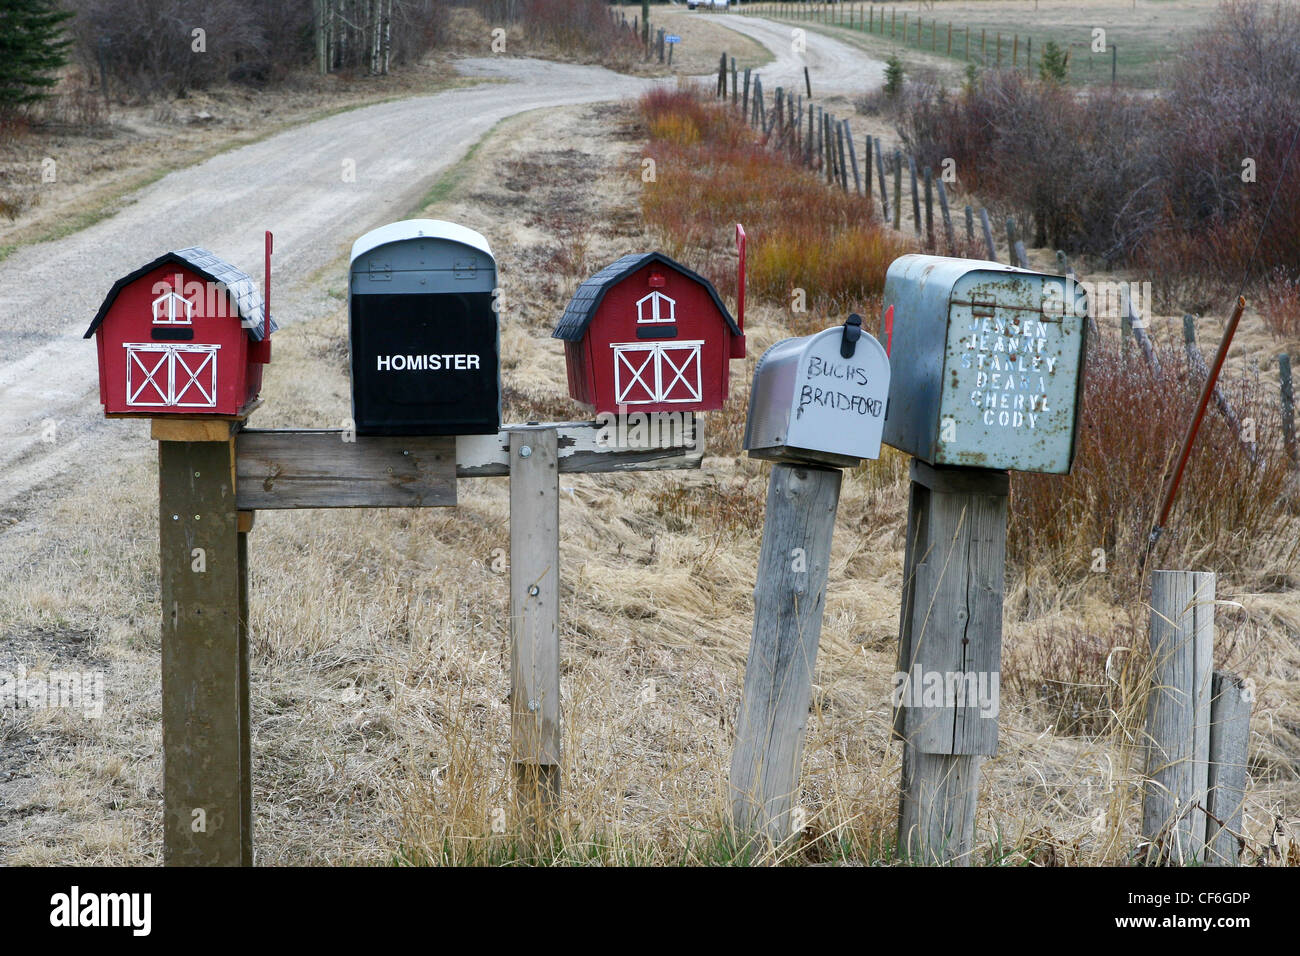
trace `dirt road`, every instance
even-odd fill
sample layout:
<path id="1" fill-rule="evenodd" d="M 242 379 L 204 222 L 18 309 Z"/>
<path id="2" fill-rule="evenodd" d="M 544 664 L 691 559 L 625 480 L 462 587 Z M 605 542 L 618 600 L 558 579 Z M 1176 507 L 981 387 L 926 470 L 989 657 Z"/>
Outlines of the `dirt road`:
<path id="1" fill-rule="evenodd" d="M 277 238 L 272 290 L 277 320 L 284 326 L 325 306 L 323 288 L 343 286 L 344 274 L 322 278 L 312 275 L 347 251 L 354 239 L 371 227 L 406 216 L 437 177 L 502 118 L 532 109 L 621 98 L 637 94 L 653 83 L 593 67 L 503 57 L 460 61 L 461 72 L 487 81 L 481 85 L 352 110 L 278 135 L 171 174 L 135 195 L 126 209 L 111 218 L 58 241 L 21 248 L 0 264 L 0 457 L 0 528 L 27 510 L 13 505 L 66 470 L 89 467 L 115 453 L 100 442 L 139 441 L 139 426 L 103 421 L 97 399 L 95 346 L 80 338 L 114 280 L 170 249 L 201 244 L 261 279 L 262 230 L 271 229 Z"/>
<path id="2" fill-rule="evenodd" d="M 461 60 L 461 72 L 485 81 L 482 85 L 356 109 L 290 130 L 169 175 L 134 195 L 122 212 L 61 240 L 19 249 L 0 264 L 0 440 L 0 531 L 39 505 L 36 490 L 54 491 L 60 477 L 116 459 L 124 442 L 140 442 L 143 425 L 104 421 L 98 404 L 95 348 L 81 337 L 113 281 L 168 250 L 201 244 L 261 279 L 262 231 L 270 228 L 277 238 L 272 290 L 277 320 L 282 326 L 338 306 L 325 293 L 345 286 L 345 274 L 318 273 L 346 253 L 353 240 L 371 227 L 406 216 L 436 178 L 503 117 L 538 108 L 619 99 L 638 94 L 656 81 L 629 77 L 595 67 L 504 57 Z M 761 69 L 767 89 L 801 84 L 805 62 L 810 68 L 815 91 L 862 88 L 882 65 L 845 44 L 809 32 L 806 53 L 793 52 L 790 26 L 733 15 L 715 21 L 769 46 L 776 59 Z"/>
<path id="3" fill-rule="evenodd" d="M 798 23 L 788 24 L 760 18 L 733 14 L 717 20 L 723 25 L 758 41 L 772 51 L 775 61 L 759 69 L 765 91 L 772 94 L 778 85 L 788 90 L 804 91 L 804 66 L 808 68 L 814 97 L 827 91 L 856 93 L 880 84 L 884 75 L 884 62 L 867 56 L 860 50 L 811 30 L 804 31 L 804 52 L 796 52 L 794 31 L 801 28 Z"/>

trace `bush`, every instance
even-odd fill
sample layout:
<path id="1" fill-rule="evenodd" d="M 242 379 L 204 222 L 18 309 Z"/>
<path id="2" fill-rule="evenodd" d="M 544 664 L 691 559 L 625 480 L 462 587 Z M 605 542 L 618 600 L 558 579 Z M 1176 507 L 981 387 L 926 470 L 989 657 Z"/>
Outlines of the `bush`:
<path id="1" fill-rule="evenodd" d="M 1236 0 L 1221 6 L 1212 24 L 1196 35 L 1178 65 L 1170 92 L 1156 99 L 1100 89 L 1078 97 L 1054 82 L 1031 82 L 1015 72 L 989 72 L 967 81 L 962 95 L 945 101 L 934 88 L 908 84 L 901 98 L 901 135 L 920 163 L 934 164 L 947 155 L 956 159 L 962 185 L 1009 205 L 1009 210 L 1033 224 L 1035 241 L 1103 259 L 1107 263 L 1141 266 L 1168 285 L 1183 278 L 1210 284 L 1201 295 L 1233 288 L 1249 266 L 1271 196 L 1279 183 L 1278 202 L 1260 247 L 1260 260 L 1300 277 L 1300 157 L 1293 156 L 1282 182 L 1284 159 L 1300 122 L 1300 13 L 1293 5 Z M 1055 71 L 1044 53 L 1044 73 Z"/>
<path id="2" fill-rule="evenodd" d="M 1039 65 L 1039 78 L 1045 82 L 1060 83 L 1065 82 L 1068 76 L 1068 52 L 1059 47 L 1055 41 L 1049 39 L 1045 45 Z"/>
<path id="3" fill-rule="evenodd" d="M 735 293 L 734 255 L 730 254 L 735 222 L 742 222 L 749 236 L 748 289 L 751 298 L 790 307 L 795 289 L 805 290 L 808 314 L 855 310 L 868 314 L 875 309 L 889 262 L 914 248 L 876 222 L 870 199 L 827 186 L 821 177 L 802 168 L 791 153 L 774 147 L 745 124 L 738 111 L 688 91 L 658 89 L 641 98 L 640 108 L 650 135 L 648 155 L 656 161 L 656 182 L 644 184 L 640 197 L 645 220 L 660 232 L 669 253 L 683 259 L 707 277 L 726 295 Z"/>

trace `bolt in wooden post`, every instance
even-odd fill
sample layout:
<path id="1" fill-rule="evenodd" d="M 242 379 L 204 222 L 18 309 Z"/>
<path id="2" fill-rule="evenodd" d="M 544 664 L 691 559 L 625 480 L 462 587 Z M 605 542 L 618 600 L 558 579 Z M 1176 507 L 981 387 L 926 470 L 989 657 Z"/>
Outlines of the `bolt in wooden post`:
<path id="1" fill-rule="evenodd" d="M 1238 676 L 1216 670 L 1212 677 L 1212 694 L 1209 738 L 1207 840 L 1204 860 L 1207 865 L 1234 866 L 1239 864 L 1242 845 L 1241 835 L 1248 755 L 1249 729 L 1252 695 Z"/>
<path id="2" fill-rule="evenodd" d="M 730 770 L 730 792 L 733 821 L 739 833 L 764 835 L 775 845 L 791 836 L 791 810 L 797 801 L 799 771 L 812 690 L 812 681 L 821 630 L 832 535 L 842 478 L 840 470 L 777 462 L 772 466 L 755 591 L 755 615 Z"/>
<path id="3" fill-rule="evenodd" d="M 159 440 L 160 593 L 163 613 L 161 658 L 164 770 L 164 860 L 167 865 L 252 865 L 251 791 L 248 696 L 246 548 L 235 504 L 235 452 L 229 421 L 171 421 L 173 437 L 180 435 L 179 426 L 191 426 L 195 440 Z"/>
<path id="4" fill-rule="evenodd" d="M 1144 788 L 1142 834 L 1150 842 L 1149 859 L 1184 864 L 1200 860 L 1205 845 L 1209 747 L 1214 620 L 1215 574 L 1207 572 L 1155 571 L 1152 576 L 1150 647 L 1153 670 L 1146 725 L 1147 741 L 1146 782 Z"/>
<path id="5" fill-rule="evenodd" d="M 1292 380 L 1291 360 L 1288 354 L 1284 353 L 1278 357 L 1281 385 L 1282 423 L 1285 444 L 1288 452 L 1293 462 L 1300 461 L 1300 452 L 1297 448 L 1295 428 L 1294 395 Z"/>
<path id="6" fill-rule="evenodd" d="M 981 226 L 986 247 L 986 253 L 989 261 L 997 261 L 997 255 L 989 218 L 986 208 L 981 208 L 979 215 L 980 215 Z"/>
<path id="7" fill-rule="evenodd" d="M 913 459 L 896 672 L 907 677 L 895 690 L 894 733 L 904 741 L 898 840 L 899 853 L 916 862 L 969 865 L 974 848 L 974 825 L 980 764 L 984 756 L 996 753 L 1000 680 L 1001 630 L 1009 474 L 1001 470 L 935 467 Z M 937 705 L 926 692 L 936 673 L 943 686 L 943 702 Z"/>
<path id="8" fill-rule="evenodd" d="M 520 809 L 539 831 L 557 806 L 560 792 L 561 724 L 558 615 L 559 581 L 558 437 L 555 426 L 514 428 L 510 433 L 511 740 L 517 799 Z"/>

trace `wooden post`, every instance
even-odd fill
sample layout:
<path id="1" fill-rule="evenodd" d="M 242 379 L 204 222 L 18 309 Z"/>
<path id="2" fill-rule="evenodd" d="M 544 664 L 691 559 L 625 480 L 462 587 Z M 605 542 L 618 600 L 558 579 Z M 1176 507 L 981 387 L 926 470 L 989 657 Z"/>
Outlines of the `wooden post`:
<path id="1" fill-rule="evenodd" d="M 909 154 L 908 161 L 911 185 L 911 195 L 914 220 L 914 230 L 919 237 L 922 233 L 922 225 L 920 213 L 920 206 L 918 180 L 914 157 Z"/>
<path id="2" fill-rule="evenodd" d="M 875 156 L 882 208 L 882 220 L 887 223 L 890 219 L 890 208 L 882 147 L 879 138 L 875 138 Z"/>
<path id="3" fill-rule="evenodd" d="M 835 123 L 836 129 L 836 143 L 839 180 L 843 191 L 847 192 L 848 182 L 847 162 L 845 146 L 845 135 L 844 120 Z"/>
<path id="4" fill-rule="evenodd" d="M 858 195 L 862 195 L 862 181 L 857 160 L 855 148 L 848 119 L 841 121 L 844 132 L 844 138 L 847 142 L 849 163 L 852 169 L 855 191 Z M 870 190 L 868 182 L 868 197 Z"/>
<path id="5" fill-rule="evenodd" d="M 872 193 L 872 177 L 873 145 L 871 136 L 867 135 L 864 139 L 864 153 L 863 172 L 866 197 L 870 200 Z"/>
<path id="6" fill-rule="evenodd" d="M 558 616 L 559 578 L 558 440 L 555 426 L 521 427 L 510 434 L 511 747 L 519 809 L 539 825 L 554 811 L 560 792 L 561 725 Z"/>
<path id="7" fill-rule="evenodd" d="M 1155 571 L 1152 576 L 1150 649 L 1153 671 L 1146 726 L 1147 739 L 1146 782 L 1144 787 L 1142 833 L 1149 842 L 1149 859 L 1184 864 L 1200 860 L 1205 846 L 1211 697 L 1212 687 L 1215 575 L 1209 572 Z"/>
<path id="8" fill-rule="evenodd" d="M 738 71 L 736 59 L 732 56 L 730 69 L 731 75 L 731 98 L 733 106 L 737 103 L 738 97 Z"/>
<path id="9" fill-rule="evenodd" d="M 965 205 L 966 238 L 968 243 L 974 243 L 974 219 L 973 210 L 970 205 Z"/>
<path id="10" fill-rule="evenodd" d="M 772 466 L 755 591 L 755 614 L 730 771 L 730 793 L 733 821 L 740 834 L 763 834 L 776 845 L 791 837 L 791 810 L 797 801 L 799 771 L 811 696 L 813 674 L 820 636 L 832 535 L 842 478 L 840 470 L 777 462 Z"/>
<path id="11" fill-rule="evenodd" d="M 741 102 L 742 115 L 748 119 L 750 102 L 749 95 L 751 79 L 751 68 L 745 68 L 744 75 L 743 92 Z"/>
<path id="12" fill-rule="evenodd" d="M 898 840 L 899 853 L 915 862 L 969 865 L 974 848 L 974 823 L 980 764 L 984 756 L 996 753 L 1003 587 L 1009 476 L 1006 471 L 935 467 L 913 459 L 900 617 L 900 638 L 895 680 L 894 733 L 904 741 Z M 936 679 L 942 683 L 942 703 L 935 703 L 927 690 Z"/>
<path id="13" fill-rule="evenodd" d="M 807 66 L 804 66 L 804 73 L 806 88 L 806 94 L 811 101 L 812 95 L 809 70 Z"/>
<path id="14" fill-rule="evenodd" d="M 924 183 L 925 218 L 926 222 L 925 231 L 927 249 L 932 252 L 935 246 L 934 233 L 933 204 L 933 179 L 931 167 L 927 166 L 923 169 Z"/>
<path id="15" fill-rule="evenodd" d="M 1005 227 L 1008 244 L 1009 257 L 1009 263 L 1013 265 L 1018 265 L 1015 256 L 1015 247 L 1017 235 L 1014 218 L 1009 216 L 1005 222 Z"/>
<path id="16" fill-rule="evenodd" d="M 1212 677 L 1207 789 L 1208 793 L 1206 854 L 1204 860 L 1207 865 L 1238 866 L 1243 843 L 1241 836 L 1248 756 L 1249 728 L 1252 694 L 1236 675 L 1215 670 Z"/>
<path id="17" fill-rule="evenodd" d="M 979 215 L 980 215 L 981 225 L 985 242 L 987 256 L 989 261 L 997 261 L 997 255 L 988 214 L 986 208 L 981 208 Z"/>
<path id="18" fill-rule="evenodd" d="M 946 251 L 951 254 L 955 244 L 954 230 L 944 183 L 942 175 L 936 179 L 937 192 L 945 231 L 946 245 Z"/>
<path id="19" fill-rule="evenodd" d="M 901 192 L 902 174 L 902 158 L 901 151 L 896 147 L 894 157 L 895 174 L 894 180 L 893 228 L 898 231 L 901 227 L 901 206 L 902 196 Z"/>
<path id="20" fill-rule="evenodd" d="M 1295 427 L 1294 398 L 1291 363 L 1289 354 L 1283 353 L 1278 357 L 1281 384 L 1282 424 L 1284 440 L 1288 452 L 1293 462 L 1300 462 L 1300 453 L 1297 449 Z"/>
<path id="21" fill-rule="evenodd" d="M 172 440 L 159 440 L 160 595 L 163 615 L 161 664 L 164 766 L 164 860 L 167 865 L 252 865 L 251 790 L 248 695 L 246 545 L 239 528 L 235 489 L 235 449 L 230 421 L 170 421 Z M 183 440 L 183 426 L 193 426 L 191 440 Z"/>

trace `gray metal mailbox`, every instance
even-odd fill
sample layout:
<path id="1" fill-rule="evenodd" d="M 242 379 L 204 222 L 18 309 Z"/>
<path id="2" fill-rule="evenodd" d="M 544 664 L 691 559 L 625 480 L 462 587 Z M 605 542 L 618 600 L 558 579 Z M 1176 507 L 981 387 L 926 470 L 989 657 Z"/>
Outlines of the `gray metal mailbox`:
<path id="1" fill-rule="evenodd" d="M 1073 460 L 1080 402 L 1087 316 L 1086 300 L 1078 286 L 1066 278 L 1019 269 L 994 262 L 908 254 L 894 261 L 887 271 L 883 300 L 882 336 L 886 337 L 892 308 L 891 382 L 883 441 L 930 464 L 1068 474 Z"/>
<path id="2" fill-rule="evenodd" d="M 500 418 L 499 334 L 494 294 L 497 284 L 496 263 L 484 236 L 459 224 L 435 220 L 407 220 L 377 228 L 359 238 L 352 248 L 349 282 L 349 322 L 354 420 L 358 434 L 489 434 L 499 431 Z"/>
<path id="3" fill-rule="evenodd" d="M 861 330 L 861 318 L 854 314 L 845 324 L 809 336 L 786 339 L 771 346 L 756 365 L 743 445 L 751 457 L 776 461 L 807 462 L 850 468 L 863 459 L 878 459 L 891 369 L 884 349 L 875 338 Z"/>

